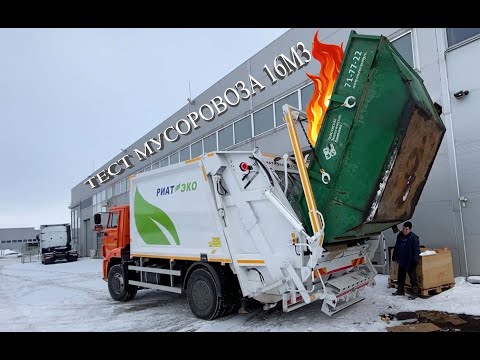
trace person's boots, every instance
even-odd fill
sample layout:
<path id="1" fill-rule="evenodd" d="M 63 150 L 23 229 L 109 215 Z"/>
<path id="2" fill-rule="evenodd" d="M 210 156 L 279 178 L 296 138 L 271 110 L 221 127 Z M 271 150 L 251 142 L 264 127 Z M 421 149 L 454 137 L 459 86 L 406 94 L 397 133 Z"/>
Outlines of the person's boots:
<path id="1" fill-rule="evenodd" d="M 413 287 L 412 290 L 411 294 L 409 295 L 409 299 L 416 299 L 418 297 L 419 291 L 418 287 Z"/>
<path id="2" fill-rule="evenodd" d="M 405 295 L 404 288 L 404 286 L 402 285 L 398 285 L 398 287 L 396 291 L 397 292 L 392 293 L 392 295 L 396 296 L 401 295 L 401 296 Z"/>

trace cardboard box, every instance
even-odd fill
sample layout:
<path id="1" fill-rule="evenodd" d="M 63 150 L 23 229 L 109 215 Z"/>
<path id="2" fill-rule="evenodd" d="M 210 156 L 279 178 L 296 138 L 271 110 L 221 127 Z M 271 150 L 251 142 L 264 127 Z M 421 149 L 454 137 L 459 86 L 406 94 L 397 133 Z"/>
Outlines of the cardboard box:
<path id="1" fill-rule="evenodd" d="M 418 323 L 420 324 L 402 325 L 390 327 L 387 328 L 387 331 L 392 332 L 431 332 L 440 331 L 441 329 L 437 326 L 431 323 Z"/>
<path id="2" fill-rule="evenodd" d="M 451 252 L 448 248 L 438 249 L 420 248 L 421 252 L 428 250 L 436 251 L 436 254 L 420 256 L 420 260 L 417 266 L 417 275 L 420 289 L 428 289 L 455 283 L 454 278 L 453 266 Z M 393 283 L 397 281 L 398 273 L 398 263 L 392 261 L 393 247 L 390 250 L 390 279 Z M 405 285 L 410 286 L 410 280 L 408 274 L 407 275 Z"/>

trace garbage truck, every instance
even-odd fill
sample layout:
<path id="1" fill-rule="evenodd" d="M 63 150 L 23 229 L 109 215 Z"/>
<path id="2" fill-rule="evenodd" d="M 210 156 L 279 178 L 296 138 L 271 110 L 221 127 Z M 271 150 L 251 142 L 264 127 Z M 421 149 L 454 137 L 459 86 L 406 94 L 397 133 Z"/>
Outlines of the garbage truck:
<path id="1" fill-rule="evenodd" d="M 445 127 L 419 76 L 398 53 L 385 37 L 361 35 L 351 32 L 338 76 L 316 141 L 306 157 L 300 143 L 301 130 L 308 121 L 305 113 L 288 105 L 282 107 L 293 151 L 282 155 L 268 154 L 257 148 L 251 151 L 220 151 L 208 153 L 193 159 L 130 177 L 129 205 L 111 207 L 105 227 L 102 245 L 103 273 L 111 297 L 118 301 L 131 301 L 140 289 L 154 289 L 186 295 L 191 311 L 199 318 L 209 320 L 231 313 L 246 299 L 256 300 L 267 310 L 277 306 L 288 312 L 320 300 L 323 313 L 331 315 L 362 300 L 362 288 L 373 284 L 376 272 L 369 258 L 382 232 L 412 217 L 445 132 Z M 101 224 L 100 214 L 95 214 L 95 224 Z"/>

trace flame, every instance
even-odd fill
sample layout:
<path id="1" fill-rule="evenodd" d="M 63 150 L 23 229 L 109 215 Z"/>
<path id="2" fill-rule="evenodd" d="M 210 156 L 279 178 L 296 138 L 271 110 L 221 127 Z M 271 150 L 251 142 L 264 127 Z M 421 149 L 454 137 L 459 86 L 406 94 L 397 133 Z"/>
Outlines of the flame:
<path id="1" fill-rule="evenodd" d="M 339 73 L 344 54 L 343 41 L 340 46 L 321 43 L 318 39 L 318 30 L 315 35 L 312 50 L 312 56 L 320 62 L 321 66 L 319 75 L 306 74 L 314 82 L 314 92 L 306 110 L 308 121 L 308 129 L 307 133 L 310 143 L 314 146 L 321 128 L 322 123 L 329 104 L 334 85 Z"/>

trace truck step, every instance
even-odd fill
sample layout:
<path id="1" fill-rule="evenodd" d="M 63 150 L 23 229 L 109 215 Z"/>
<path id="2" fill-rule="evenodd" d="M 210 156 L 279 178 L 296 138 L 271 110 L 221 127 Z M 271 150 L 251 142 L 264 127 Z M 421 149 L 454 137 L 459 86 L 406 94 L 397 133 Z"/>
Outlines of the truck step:
<path id="1" fill-rule="evenodd" d="M 350 274 L 346 274 L 340 277 L 330 280 L 325 284 L 328 286 L 337 294 L 352 289 L 368 280 L 369 280 L 368 273 L 362 272 L 355 272 Z"/>
<path id="2" fill-rule="evenodd" d="M 133 266 L 132 265 L 128 266 L 129 270 L 141 271 L 153 273 L 164 274 L 176 276 L 181 276 L 181 271 L 177 270 L 162 269 L 158 268 L 149 267 Z"/>
<path id="3" fill-rule="evenodd" d="M 359 302 L 365 299 L 364 297 L 358 297 L 351 300 L 338 305 L 333 309 L 325 303 L 324 303 L 322 307 L 322 311 L 329 316 L 331 316 L 346 308 Z"/>
<path id="4" fill-rule="evenodd" d="M 154 284 L 132 280 L 129 280 L 129 284 L 137 286 L 146 288 L 150 288 L 164 291 L 176 293 L 180 294 L 182 293 L 182 289 L 177 287 L 172 287 Z"/>

